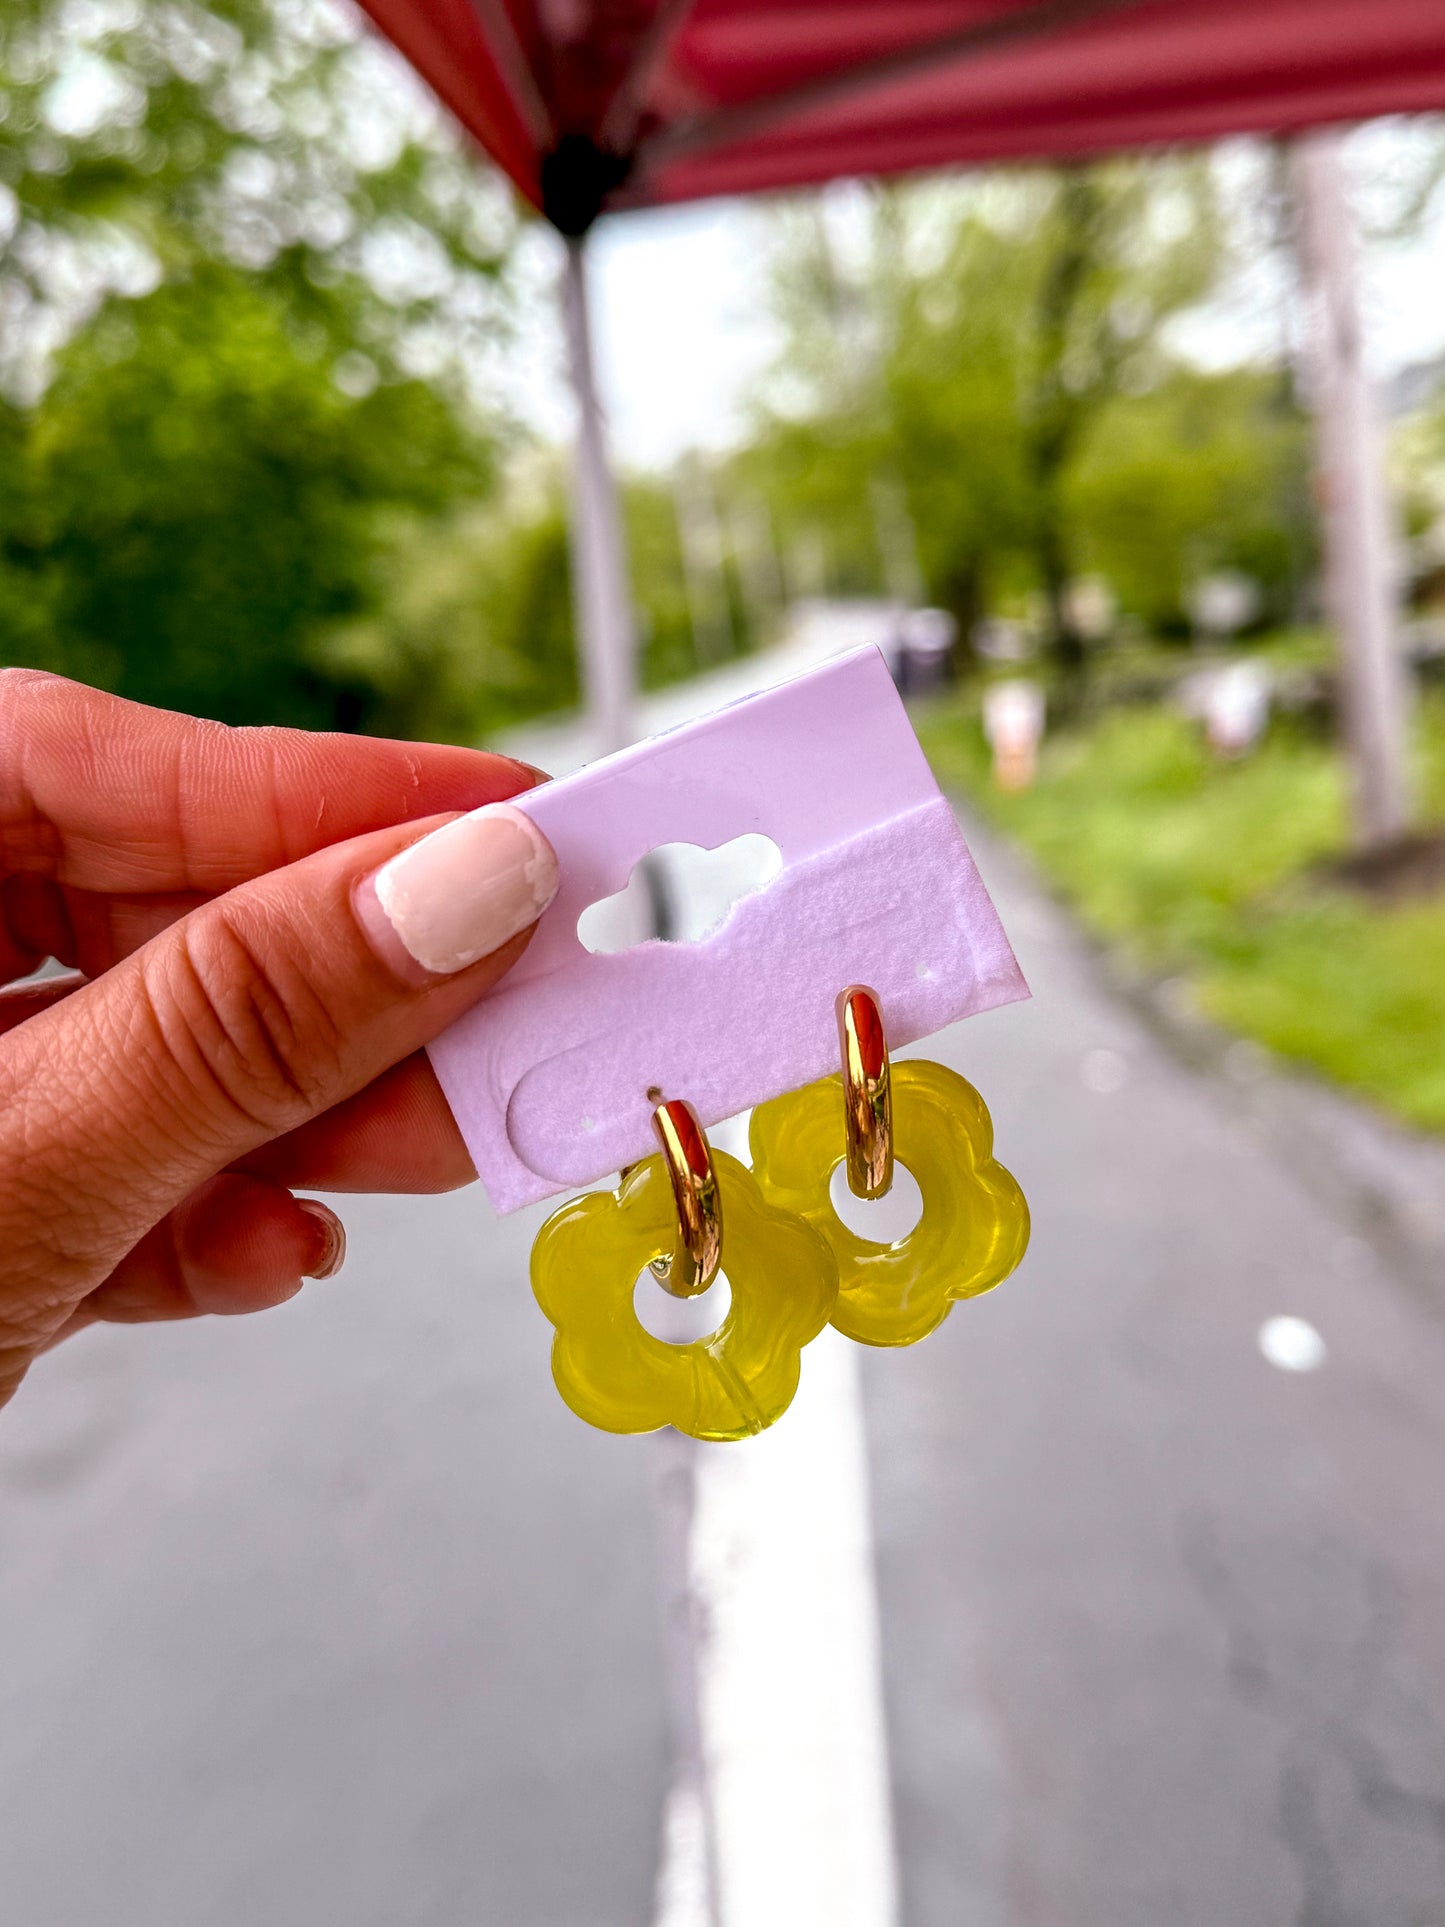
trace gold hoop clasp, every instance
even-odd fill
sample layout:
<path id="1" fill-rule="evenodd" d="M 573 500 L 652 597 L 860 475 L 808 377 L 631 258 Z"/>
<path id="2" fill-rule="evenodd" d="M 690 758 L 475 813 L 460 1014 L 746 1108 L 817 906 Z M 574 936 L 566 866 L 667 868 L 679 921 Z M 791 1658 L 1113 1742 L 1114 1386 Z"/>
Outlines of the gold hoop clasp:
<path id="1" fill-rule="evenodd" d="M 708 1289 L 720 1268 L 723 1230 L 720 1192 L 708 1141 L 692 1106 L 681 1099 L 661 1103 L 652 1115 L 675 1200 L 678 1228 L 672 1254 L 652 1261 L 649 1268 L 662 1287 L 678 1298 L 694 1298 Z"/>
<path id="2" fill-rule="evenodd" d="M 894 1161 L 892 1103 L 889 1057 L 882 1017 L 875 991 L 856 984 L 841 992 L 836 1005 L 841 1050 L 846 1126 L 846 1165 L 849 1188 L 856 1197 L 871 1200 L 884 1197 L 892 1186 Z"/>

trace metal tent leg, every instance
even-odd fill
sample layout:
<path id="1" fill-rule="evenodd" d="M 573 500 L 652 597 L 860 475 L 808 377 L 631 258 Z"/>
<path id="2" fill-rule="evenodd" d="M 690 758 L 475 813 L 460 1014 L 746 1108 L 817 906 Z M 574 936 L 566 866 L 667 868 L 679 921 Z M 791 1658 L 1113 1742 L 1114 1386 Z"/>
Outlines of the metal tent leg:
<path id="1" fill-rule="evenodd" d="M 597 386 L 586 276 L 586 238 L 569 238 L 566 243 L 564 304 L 571 374 L 577 409 L 571 541 L 574 598 L 583 686 L 595 755 L 608 754 L 634 740 L 636 680 L 636 639 L 618 489 L 609 454 Z"/>

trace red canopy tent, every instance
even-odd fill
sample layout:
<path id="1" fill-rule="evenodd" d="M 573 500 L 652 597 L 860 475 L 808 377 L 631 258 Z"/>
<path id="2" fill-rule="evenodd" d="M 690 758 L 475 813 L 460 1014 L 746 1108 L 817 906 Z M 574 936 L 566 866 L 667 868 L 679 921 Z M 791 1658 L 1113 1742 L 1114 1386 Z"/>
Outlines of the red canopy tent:
<path id="1" fill-rule="evenodd" d="M 616 513 L 591 368 L 581 240 L 600 213 L 706 197 L 1004 158 L 1073 156 L 1153 143 L 1208 140 L 1237 131 L 1281 131 L 1445 105 L 1445 0 L 362 0 L 368 12 L 487 152 L 569 240 L 568 313 L 580 407 L 576 564 L 590 695 L 608 747 L 626 736 L 631 631 Z M 1375 538 L 1358 546 L 1370 567 L 1383 566 Z"/>
<path id="2" fill-rule="evenodd" d="M 1208 140 L 1238 130 L 1279 130 L 1438 106 L 1445 102 L 1445 9 L 1440 0 L 363 0 L 369 13 L 524 194 L 565 232 L 580 232 L 598 211 L 1007 157 L 1074 155 L 1147 143 Z"/>

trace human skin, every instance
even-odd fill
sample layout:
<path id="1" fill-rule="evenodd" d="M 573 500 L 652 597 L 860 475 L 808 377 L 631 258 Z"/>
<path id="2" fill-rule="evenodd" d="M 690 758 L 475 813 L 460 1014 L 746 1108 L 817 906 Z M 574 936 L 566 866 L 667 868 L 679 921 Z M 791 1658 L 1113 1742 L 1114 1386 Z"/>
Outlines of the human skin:
<path id="1" fill-rule="evenodd" d="M 37 671 L 0 670 L 0 985 L 0 1133 L 0 1405 L 9 1400 L 36 1356 L 83 1326 L 265 1310 L 340 1267 L 345 1237 L 334 1211 L 295 1190 L 433 1192 L 469 1182 L 475 1173 L 421 1047 L 495 985 L 517 958 L 557 884 L 546 842 L 505 800 L 540 780 L 527 765 L 478 751 L 273 729 L 238 730 L 138 706 Z M 71 975 L 18 984 L 47 957 L 69 967 Z"/>

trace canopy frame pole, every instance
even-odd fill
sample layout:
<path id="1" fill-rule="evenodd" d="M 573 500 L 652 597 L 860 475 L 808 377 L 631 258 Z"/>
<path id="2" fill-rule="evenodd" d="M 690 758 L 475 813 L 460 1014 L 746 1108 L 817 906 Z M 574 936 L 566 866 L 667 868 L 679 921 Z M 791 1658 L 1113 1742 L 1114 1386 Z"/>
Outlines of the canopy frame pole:
<path id="1" fill-rule="evenodd" d="M 503 0 L 473 0 L 484 44 L 491 55 L 513 106 L 536 147 L 542 151 L 554 144 L 555 132 L 551 116 L 539 88 L 537 79 L 517 37 L 512 19 Z"/>
<path id="2" fill-rule="evenodd" d="M 699 153 L 705 153 L 771 130 L 793 117 L 846 104 L 882 83 L 909 79 L 951 60 L 970 59 L 1088 25 L 1103 18 L 1148 4 L 1148 0 L 1028 0 L 1023 4 L 957 28 L 930 42 L 878 55 L 739 105 L 702 110 L 645 138 L 634 149 L 635 166 L 642 171 Z"/>
<path id="3" fill-rule="evenodd" d="M 608 754 L 634 741 L 636 718 L 636 632 L 617 479 L 611 461 L 597 384 L 588 288 L 585 236 L 566 237 L 563 295 L 571 377 L 577 412 L 569 538 L 580 672 L 594 755 Z"/>
<path id="4" fill-rule="evenodd" d="M 1338 636 L 1343 723 L 1351 776 L 1353 841 L 1361 853 L 1383 851 L 1405 835 L 1410 819 L 1407 736 L 1408 677 L 1396 640 L 1397 578 L 1379 417 L 1365 359 L 1358 287 L 1359 238 L 1338 129 L 1300 136 L 1291 145 L 1291 163 L 1307 304 L 1307 370 L 1316 425 L 1317 489 L 1322 519 L 1328 611 Z"/>
<path id="5" fill-rule="evenodd" d="M 632 63 L 605 111 L 599 130 L 599 145 L 627 154 L 633 147 L 638 125 L 654 84 L 665 67 L 675 41 L 697 0 L 659 0 L 657 10 L 640 40 Z"/>

